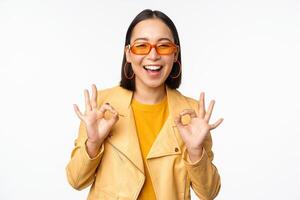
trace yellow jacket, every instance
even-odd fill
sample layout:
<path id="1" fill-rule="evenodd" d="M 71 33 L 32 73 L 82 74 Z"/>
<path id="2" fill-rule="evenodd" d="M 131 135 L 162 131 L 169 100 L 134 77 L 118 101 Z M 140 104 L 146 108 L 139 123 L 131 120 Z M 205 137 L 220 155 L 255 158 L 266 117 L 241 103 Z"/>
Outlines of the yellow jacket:
<path id="1" fill-rule="evenodd" d="M 98 92 L 97 104 L 102 106 L 102 103 L 109 102 L 121 115 L 118 122 L 114 125 L 111 131 L 111 136 L 107 138 L 101 147 L 100 152 L 95 158 L 91 159 L 86 152 L 85 144 L 87 137 L 86 131 L 84 125 L 80 123 L 79 135 L 75 142 L 75 146 L 72 152 L 71 159 L 66 168 L 67 177 L 69 182 L 75 189 L 80 190 L 92 184 L 88 198 L 88 200 L 136 200 L 145 180 L 144 169 L 138 138 L 136 132 L 133 114 L 130 106 L 133 92 L 116 85 L 116 87 Z M 147 163 L 153 186 L 157 200 L 190 200 L 190 185 L 201 200 L 210 200 L 215 198 L 219 191 L 220 187 L 220 177 L 216 168 L 212 163 L 213 158 L 211 134 L 209 134 L 204 143 L 203 153 L 201 159 L 192 164 L 188 161 L 186 148 L 174 122 L 174 116 L 178 116 L 183 109 L 193 109 L 198 111 L 198 101 L 184 96 L 178 91 L 166 87 L 169 110 L 170 114 L 148 153 L 146 164 Z"/>

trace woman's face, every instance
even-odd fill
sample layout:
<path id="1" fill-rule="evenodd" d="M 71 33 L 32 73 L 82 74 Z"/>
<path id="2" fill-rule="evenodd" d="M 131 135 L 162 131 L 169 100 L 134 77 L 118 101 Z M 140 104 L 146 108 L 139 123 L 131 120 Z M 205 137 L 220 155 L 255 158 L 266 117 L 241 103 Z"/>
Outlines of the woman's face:
<path id="1" fill-rule="evenodd" d="M 133 70 L 135 74 L 135 83 L 137 87 L 141 86 L 143 87 L 156 88 L 162 86 L 169 75 L 172 69 L 173 63 L 176 61 L 178 53 L 175 52 L 171 54 L 167 55 L 160 55 L 157 53 L 155 48 L 152 48 L 148 55 L 137 55 L 130 51 L 126 47 L 126 54 L 127 62 L 131 63 Z M 138 23 L 134 28 L 131 37 L 130 44 L 138 42 L 147 42 L 151 44 L 162 44 L 170 42 L 174 43 L 174 39 L 170 30 L 161 20 L 157 19 L 148 19 Z"/>

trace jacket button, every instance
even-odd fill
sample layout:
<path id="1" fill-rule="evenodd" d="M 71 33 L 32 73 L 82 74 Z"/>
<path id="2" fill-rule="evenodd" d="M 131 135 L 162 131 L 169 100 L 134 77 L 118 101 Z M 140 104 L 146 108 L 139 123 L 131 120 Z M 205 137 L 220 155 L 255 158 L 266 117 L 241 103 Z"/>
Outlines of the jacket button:
<path id="1" fill-rule="evenodd" d="M 180 151 L 179 150 L 176 146 L 175 151 L 176 152 Z"/>

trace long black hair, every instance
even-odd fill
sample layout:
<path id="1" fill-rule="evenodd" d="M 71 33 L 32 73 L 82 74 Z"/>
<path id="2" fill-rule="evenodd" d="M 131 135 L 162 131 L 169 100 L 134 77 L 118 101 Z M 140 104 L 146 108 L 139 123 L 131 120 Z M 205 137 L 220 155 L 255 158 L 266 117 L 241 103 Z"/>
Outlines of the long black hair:
<path id="1" fill-rule="evenodd" d="M 172 70 L 169 75 L 165 82 L 166 85 L 172 89 L 176 89 L 180 86 L 181 82 L 181 77 L 182 73 L 176 78 L 171 78 L 177 76 L 180 71 L 181 66 L 178 64 L 181 63 L 181 60 L 180 43 L 178 33 L 176 28 L 174 24 L 170 18 L 167 15 L 160 11 L 155 10 L 153 11 L 149 9 L 145 9 L 136 16 L 131 23 L 128 28 L 126 35 L 125 42 L 125 46 L 131 43 L 130 42 L 130 41 L 134 27 L 140 22 L 147 19 L 151 19 L 155 18 L 159 19 L 167 25 L 171 31 L 174 39 L 174 43 L 179 46 L 179 50 L 177 60 L 180 63 L 176 62 L 173 65 Z M 134 72 L 133 73 L 132 67 L 130 63 L 127 63 L 127 67 L 126 64 L 126 54 L 124 50 L 123 60 L 122 62 L 121 73 L 121 77 L 120 86 L 126 89 L 130 90 L 135 91 L 135 82 L 134 78 L 132 79 L 127 79 L 124 73 L 124 68 L 126 67 L 127 76 L 131 76 Z"/>

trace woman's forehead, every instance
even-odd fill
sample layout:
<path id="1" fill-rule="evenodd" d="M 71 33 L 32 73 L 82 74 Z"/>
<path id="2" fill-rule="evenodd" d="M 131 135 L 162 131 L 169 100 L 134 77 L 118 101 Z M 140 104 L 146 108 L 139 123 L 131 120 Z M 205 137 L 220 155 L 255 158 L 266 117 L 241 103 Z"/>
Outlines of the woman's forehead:
<path id="1" fill-rule="evenodd" d="M 152 41 L 155 42 L 163 40 L 167 40 L 174 41 L 172 33 L 168 26 L 163 22 L 159 19 L 149 19 L 139 22 L 134 28 L 131 37 L 131 42 L 138 40 Z"/>

